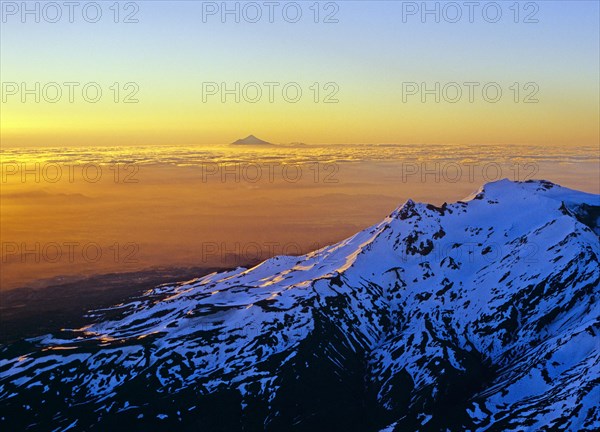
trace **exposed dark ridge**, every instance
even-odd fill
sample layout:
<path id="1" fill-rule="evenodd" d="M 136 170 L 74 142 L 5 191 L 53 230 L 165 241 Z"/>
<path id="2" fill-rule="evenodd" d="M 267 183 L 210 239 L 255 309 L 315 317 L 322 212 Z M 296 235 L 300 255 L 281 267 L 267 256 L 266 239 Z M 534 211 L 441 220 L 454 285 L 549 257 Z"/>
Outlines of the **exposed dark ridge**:
<path id="1" fill-rule="evenodd" d="M 599 224 L 600 218 L 600 205 L 589 205 L 585 203 L 581 203 L 583 204 L 566 206 L 572 213 L 577 220 L 588 227 L 594 232 L 598 235 L 600 235 L 600 228 Z"/>

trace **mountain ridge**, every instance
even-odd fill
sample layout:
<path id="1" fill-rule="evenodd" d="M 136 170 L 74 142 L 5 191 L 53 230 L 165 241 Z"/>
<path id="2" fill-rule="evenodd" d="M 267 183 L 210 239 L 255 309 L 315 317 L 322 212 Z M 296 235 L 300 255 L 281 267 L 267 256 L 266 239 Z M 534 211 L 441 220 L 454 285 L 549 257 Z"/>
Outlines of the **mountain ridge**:
<path id="1" fill-rule="evenodd" d="M 0 350 L 0 424 L 34 429 L 45 421 L 86 428 L 132 425 L 165 428 L 203 427 L 209 430 L 426 430 L 535 430 L 558 427 L 568 430 L 594 430 L 600 423 L 598 407 L 600 350 L 596 344 L 600 323 L 594 311 L 600 277 L 598 266 L 598 196 L 564 188 L 547 181 L 511 182 L 506 180 L 488 184 L 464 200 L 438 207 L 408 200 L 379 223 L 342 241 L 300 257 L 276 256 L 254 267 L 211 274 L 186 284 L 157 287 L 134 301 L 118 306 L 120 318 L 103 319 L 103 310 L 90 313 L 91 325 L 41 337 Z"/>

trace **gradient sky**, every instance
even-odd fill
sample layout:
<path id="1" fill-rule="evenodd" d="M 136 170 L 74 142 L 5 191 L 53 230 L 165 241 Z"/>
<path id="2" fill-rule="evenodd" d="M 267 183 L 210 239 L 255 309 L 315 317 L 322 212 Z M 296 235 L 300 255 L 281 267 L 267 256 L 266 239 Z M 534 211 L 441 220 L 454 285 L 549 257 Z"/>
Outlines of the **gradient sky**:
<path id="1" fill-rule="evenodd" d="M 21 103 L 17 95 L 2 103 L 2 145 L 131 144 L 177 143 L 182 144 L 226 143 L 251 133 L 273 142 L 347 143 L 470 143 L 592 145 L 599 143 L 599 1 L 539 1 L 538 24 L 513 23 L 512 2 L 501 2 L 503 18 L 496 24 L 485 22 L 478 8 L 473 24 L 464 17 L 458 24 L 423 22 L 415 16 L 402 23 L 402 2 L 340 1 L 337 24 L 314 23 L 309 6 L 314 2 L 301 2 L 305 16 L 296 24 L 288 23 L 276 12 L 274 24 L 264 19 L 258 23 L 223 22 L 215 16 L 202 23 L 202 2 L 139 1 L 138 24 L 113 23 L 109 8 L 112 2 L 101 2 L 105 16 L 96 24 L 86 22 L 77 11 L 73 25 L 64 17 L 58 24 L 25 22 L 11 15 L 1 26 L 0 72 L 2 83 L 99 82 L 105 92 L 102 101 L 94 105 L 83 101 L 76 92 L 76 103 L 68 103 L 65 95 L 59 103 Z M 305 92 L 299 104 L 286 103 L 279 94 L 275 102 L 246 103 L 221 103 L 217 95 L 202 102 L 202 82 L 299 82 Z M 498 82 L 505 92 L 499 104 L 486 103 L 477 92 L 475 102 L 443 103 L 421 103 L 418 96 L 402 102 L 402 82 Z M 131 82 L 139 84 L 138 104 L 115 104 L 107 88 L 114 82 Z M 335 104 L 314 103 L 308 88 L 315 82 L 336 82 L 340 90 Z M 535 82 L 539 87 L 538 104 L 515 103 L 508 87 L 515 83 Z"/>

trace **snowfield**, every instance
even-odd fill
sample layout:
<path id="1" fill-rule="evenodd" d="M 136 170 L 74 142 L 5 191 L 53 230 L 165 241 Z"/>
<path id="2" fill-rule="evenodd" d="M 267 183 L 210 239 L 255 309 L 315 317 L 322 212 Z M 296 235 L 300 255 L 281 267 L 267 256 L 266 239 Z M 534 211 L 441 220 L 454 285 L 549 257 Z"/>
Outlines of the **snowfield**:
<path id="1" fill-rule="evenodd" d="M 464 201 L 438 207 L 408 201 L 379 223 L 339 243 L 300 257 L 277 256 L 255 267 L 211 275 L 179 285 L 158 287 L 112 311 L 93 311 L 88 326 L 13 344 L 0 349 L 0 427 L 4 430 L 89 430 L 316 431 L 320 430 L 393 431 L 591 431 L 600 429 L 600 366 L 599 271 L 600 196 L 570 190 L 546 181 L 513 182 L 505 180 L 488 184 Z"/>

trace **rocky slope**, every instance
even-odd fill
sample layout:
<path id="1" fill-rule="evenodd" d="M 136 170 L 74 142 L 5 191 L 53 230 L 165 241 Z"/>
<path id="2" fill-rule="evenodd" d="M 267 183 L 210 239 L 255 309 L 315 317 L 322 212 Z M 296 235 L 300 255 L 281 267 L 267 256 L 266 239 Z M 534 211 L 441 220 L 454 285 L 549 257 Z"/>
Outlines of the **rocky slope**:
<path id="1" fill-rule="evenodd" d="M 128 303 L 91 313 L 89 326 L 4 345 L 0 352 L 0 426 L 4 430 L 89 430 L 324 431 L 345 430 L 368 431 L 531 431 L 548 430 L 591 431 L 600 428 L 600 324 L 597 301 L 599 290 L 599 196 L 573 191 L 545 181 L 514 183 L 506 180 L 489 184 L 464 201 L 438 207 L 408 201 L 380 223 L 336 244 L 300 257 L 278 256 L 253 268 L 215 274 L 173 286 L 161 286 Z"/>

